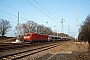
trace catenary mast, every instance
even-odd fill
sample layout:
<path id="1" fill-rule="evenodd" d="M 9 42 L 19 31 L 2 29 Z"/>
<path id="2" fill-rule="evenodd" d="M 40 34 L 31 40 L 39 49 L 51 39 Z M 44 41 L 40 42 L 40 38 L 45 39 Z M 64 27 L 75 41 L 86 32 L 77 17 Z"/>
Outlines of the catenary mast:
<path id="1" fill-rule="evenodd" d="M 76 41 L 78 41 L 78 6 L 76 6 Z"/>
<path id="2" fill-rule="evenodd" d="M 62 23 L 61 33 L 64 33 L 64 25 L 63 24 L 65 21 L 64 22 L 65 18 L 64 20 L 62 16 L 61 24 Z M 63 37 L 63 36 L 62 35 L 62 37 Z"/>

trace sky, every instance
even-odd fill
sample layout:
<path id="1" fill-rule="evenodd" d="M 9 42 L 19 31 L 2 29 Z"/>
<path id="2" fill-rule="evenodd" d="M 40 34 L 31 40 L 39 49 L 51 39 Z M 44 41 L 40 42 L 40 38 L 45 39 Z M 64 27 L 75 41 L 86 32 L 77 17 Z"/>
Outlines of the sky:
<path id="1" fill-rule="evenodd" d="M 0 0 L 0 19 L 4 19 L 10 21 L 10 22 L 12 26 L 11 30 L 10 28 L 11 32 L 10 30 L 6 35 L 7 36 L 15 36 L 14 31 L 15 31 L 15 27 L 17 24 L 18 16 L 17 18 L 18 14 L 19 11 L 19 17 L 20 15 L 19 21 L 20 19 L 20 24 L 25 23 L 30 20 L 31 20 L 37 23 L 38 24 L 43 25 L 49 27 L 51 27 L 52 30 L 57 32 L 60 33 L 62 28 L 62 23 L 61 25 L 62 16 L 64 20 L 63 24 L 64 26 L 64 33 L 74 37 L 76 33 L 76 6 L 78 6 L 78 21 L 79 29 L 81 25 L 85 20 L 88 15 L 89 13 L 90 15 L 90 0 Z M 55 26 L 57 27 L 54 27 Z"/>

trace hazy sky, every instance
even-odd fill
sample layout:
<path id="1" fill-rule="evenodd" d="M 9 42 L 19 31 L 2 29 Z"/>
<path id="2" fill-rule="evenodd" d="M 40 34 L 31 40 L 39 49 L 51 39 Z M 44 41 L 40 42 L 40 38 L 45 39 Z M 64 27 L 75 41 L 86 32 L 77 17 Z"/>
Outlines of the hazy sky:
<path id="1" fill-rule="evenodd" d="M 79 26 L 80 26 L 90 12 L 90 0 L 0 0 L 0 19 L 4 19 L 10 21 L 10 22 L 12 26 L 11 30 L 13 31 L 7 33 L 7 36 L 14 36 L 14 33 L 15 27 L 17 24 L 18 16 L 17 18 L 18 14 L 18 10 L 20 14 L 21 19 L 20 17 L 20 24 L 25 23 L 30 20 L 37 22 L 37 23 L 42 25 L 42 24 L 48 27 L 51 27 L 53 31 L 56 31 L 60 33 L 61 31 L 61 26 L 62 26 L 60 22 L 61 22 L 62 16 L 65 20 L 64 25 L 64 33 L 67 33 L 68 34 L 68 25 L 70 28 L 70 32 L 69 34 L 72 36 L 74 36 L 76 32 L 76 6 L 78 6 L 78 22 Z M 46 23 L 47 22 L 49 23 Z M 57 27 L 54 27 L 55 26 Z"/>

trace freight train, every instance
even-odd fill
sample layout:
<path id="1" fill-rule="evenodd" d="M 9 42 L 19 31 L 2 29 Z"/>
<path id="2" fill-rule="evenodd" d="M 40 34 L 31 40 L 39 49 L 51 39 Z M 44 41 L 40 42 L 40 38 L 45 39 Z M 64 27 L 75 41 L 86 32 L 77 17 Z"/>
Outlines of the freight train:
<path id="1" fill-rule="evenodd" d="M 24 34 L 24 41 L 27 42 L 38 42 L 51 41 L 56 41 L 63 40 L 60 36 L 56 36 L 50 35 L 40 34 L 32 32 Z"/>

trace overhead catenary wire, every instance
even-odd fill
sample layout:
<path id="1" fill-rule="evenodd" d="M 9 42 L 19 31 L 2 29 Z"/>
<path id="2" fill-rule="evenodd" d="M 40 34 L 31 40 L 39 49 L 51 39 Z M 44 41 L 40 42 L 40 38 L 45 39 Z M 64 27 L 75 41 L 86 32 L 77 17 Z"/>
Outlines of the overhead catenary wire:
<path id="1" fill-rule="evenodd" d="M 36 17 L 35 17 L 23 12 L 11 7 L 6 5 L 2 3 L 0 3 L 2 5 L 11 9 L 21 13 L 30 17 L 30 16 L 36 19 L 43 21 L 43 20 Z M 46 22 L 45 20 L 44 22 Z"/>
<path id="2" fill-rule="evenodd" d="M 27 14 L 16 9 L 11 7 L 4 4 L 0 3 L 2 5 L 14 10 L 18 12 L 20 12 L 26 15 L 31 16 Z"/>
<path id="3" fill-rule="evenodd" d="M 44 10 L 54 18 L 57 19 L 56 17 L 55 17 L 48 11 L 42 6 L 35 0 L 33 0 L 34 2 L 38 4 L 42 9 L 43 7 L 43 11 Z M 65 26 L 61 25 L 63 26 L 61 31 L 63 34 L 64 30 L 64 27 Z M 62 21 L 62 25 L 63 24 L 64 21 Z M 69 30 L 68 35 L 70 32 Z M 69 29 L 70 31 L 70 28 Z"/>
<path id="4" fill-rule="evenodd" d="M 57 23 L 56 21 L 44 12 L 40 9 L 30 2 L 31 1 L 26 0 L 26 1 L 37 9 L 45 15 L 52 20 Z M 59 24 L 59 23 L 58 22 L 58 24 Z"/>
<path id="5" fill-rule="evenodd" d="M 19 17 L 17 16 L 12 14 L 2 10 L 0 10 L 1 12 L 11 15 L 15 17 Z M 27 20 L 27 19 L 20 17 L 21 19 L 26 20 Z"/>
<path id="6" fill-rule="evenodd" d="M 38 4 L 42 9 L 43 7 L 43 11 L 44 10 L 54 18 L 56 19 L 58 19 L 54 16 L 47 10 L 42 6 L 35 0 L 33 0 L 34 2 Z"/>
<path id="7" fill-rule="evenodd" d="M 0 15 L 0 16 L 8 19 L 9 20 L 14 20 L 16 19 L 12 19 L 12 18 Z M 9 21 L 15 23 L 17 22 Z M 2 19 L 1 17 L 0 19 Z"/>
<path id="8" fill-rule="evenodd" d="M 45 21 L 40 19 L 32 16 L 30 15 L 20 11 L 16 9 L 6 5 L 2 3 L 0 3 L 2 5 L 11 9 L 24 14 L 25 15 L 30 16 L 36 19 L 38 19 L 42 21 L 47 22 Z M 15 17 L 17 17 L 17 16 L 7 12 L 1 10 L 1 12 L 2 12 L 6 13 Z M 27 19 L 20 17 L 21 19 L 26 20 L 27 20 Z M 55 20 L 53 19 L 47 15 L 50 19 Z M 45 10 L 50 14 L 47 10 L 43 8 Z M 56 20 L 55 22 L 57 23 Z"/>

